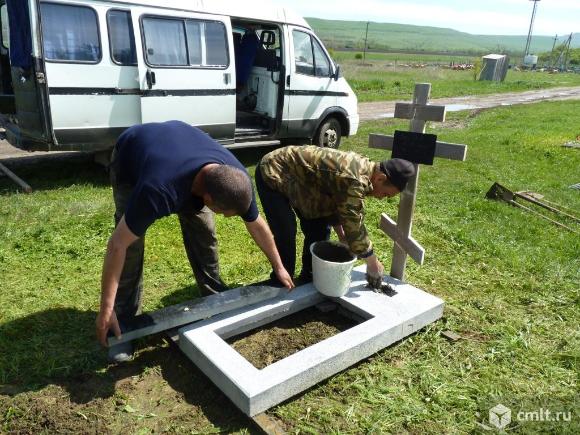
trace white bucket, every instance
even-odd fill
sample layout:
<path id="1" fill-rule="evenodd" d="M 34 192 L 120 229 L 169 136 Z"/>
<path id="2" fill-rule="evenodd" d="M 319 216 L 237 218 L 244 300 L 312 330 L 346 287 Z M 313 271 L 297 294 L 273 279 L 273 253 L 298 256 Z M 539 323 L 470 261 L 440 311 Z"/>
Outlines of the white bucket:
<path id="1" fill-rule="evenodd" d="M 350 286 L 352 268 L 357 258 L 345 246 L 337 242 L 323 241 L 313 243 L 310 247 L 312 255 L 312 261 L 313 283 L 316 289 L 324 295 L 332 297 L 340 297 L 347 293 Z"/>

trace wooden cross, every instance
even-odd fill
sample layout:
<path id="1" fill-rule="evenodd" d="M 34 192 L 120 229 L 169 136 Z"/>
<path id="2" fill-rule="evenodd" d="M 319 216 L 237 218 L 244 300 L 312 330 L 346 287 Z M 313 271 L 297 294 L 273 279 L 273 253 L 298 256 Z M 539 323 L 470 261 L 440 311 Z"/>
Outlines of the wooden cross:
<path id="1" fill-rule="evenodd" d="M 394 241 L 393 256 L 390 275 L 395 278 L 403 280 L 407 253 L 419 264 L 423 264 L 425 249 L 411 237 L 412 220 L 415 206 L 419 169 L 418 163 L 414 162 L 416 173 L 414 177 L 408 181 L 405 191 L 401 192 L 397 220 L 396 224 L 385 212 L 381 216 L 380 228 Z M 445 106 L 427 105 L 432 84 L 427 83 L 416 84 L 412 103 L 396 103 L 394 118 L 410 119 L 410 132 L 419 133 L 425 133 L 426 121 L 445 121 Z M 466 157 L 467 146 L 437 141 L 435 147 L 435 157 L 464 161 Z M 394 142 L 394 136 L 371 134 L 369 138 L 369 147 L 374 148 L 393 150 Z"/>

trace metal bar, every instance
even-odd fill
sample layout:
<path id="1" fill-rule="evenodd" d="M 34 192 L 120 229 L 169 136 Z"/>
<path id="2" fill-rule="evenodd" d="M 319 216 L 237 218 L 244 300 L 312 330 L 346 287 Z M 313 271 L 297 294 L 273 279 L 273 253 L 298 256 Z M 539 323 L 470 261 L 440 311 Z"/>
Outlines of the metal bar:
<path id="1" fill-rule="evenodd" d="M 548 200 L 542 197 L 543 198 L 535 198 L 542 201 L 548 204 L 553 204 L 551 205 L 556 206 L 561 210 L 565 210 L 570 213 L 577 213 L 577 211 L 570 208 L 566 207 L 562 205 Z M 579 185 L 580 187 L 580 182 Z"/>
<path id="2" fill-rule="evenodd" d="M 525 193 L 519 192 L 515 192 L 515 196 L 523 199 L 544 208 L 558 214 L 561 214 L 574 220 L 577 222 L 580 222 L 580 219 L 559 209 L 544 203 L 544 202 L 530 196 Z"/>
<path id="3" fill-rule="evenodd" d="M 1 163 L 0 164 L 0 172 L 2 172 L 22 188 L 25 193 L 30 193 L 32 192 L 32 188 L 25 182 L 11 171 L 5 166 Z"/>
<path id="4" fill-rule="evenodd" d="M 516 202 L 516 201 L 512 200 L 507 202 L 511 203 L 510 204 L 528 211 L 540 217 L 568 230 L 574 233 L 578 233 L 575 230 L 559 222 L 549 218 L 546 216 L 530 208 Z"/>

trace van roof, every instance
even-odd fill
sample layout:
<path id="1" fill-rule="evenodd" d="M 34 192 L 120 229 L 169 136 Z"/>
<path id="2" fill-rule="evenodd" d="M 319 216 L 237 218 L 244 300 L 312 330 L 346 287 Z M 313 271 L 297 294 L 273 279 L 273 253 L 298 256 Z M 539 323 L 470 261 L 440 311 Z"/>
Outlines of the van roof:
<path id="1" fill-rule="evenodd" d="M 112 2 L 166 8 L 228 16 L 235 18 L 291 24 L 301 26 L 310 29 L 308 23 L 299 15 L 293 11 L 285 7 L 274 5 L 267 0 L 171 0 L 112 0 Z"/>

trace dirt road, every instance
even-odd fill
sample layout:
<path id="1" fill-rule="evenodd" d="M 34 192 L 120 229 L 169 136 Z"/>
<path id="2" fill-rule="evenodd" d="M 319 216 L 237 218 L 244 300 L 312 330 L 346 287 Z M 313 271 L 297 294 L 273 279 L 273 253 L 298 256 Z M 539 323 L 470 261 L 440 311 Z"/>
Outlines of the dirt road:
<path id="1" fill-rule="evenodd" d="M 522 92 L 495 94 L 483 96 L 469 96 L 435 99 L 429 101 L 430 104 L 439 105 L 445 105 L 448 111 L 454 111 L 471 109 L 486 108 L 509 105 L 526 104 L 542 101 L 551 101 L 580 99 L 580 87 L 562 87 L 558 88 L 546 89 Z M 374 120 L 384 118 L 392 117 L 394 112 L 395 101 L 385 101 L 379 102 L 359 103 L 358 108 L 361 121 Z"/>
<path id="2" fill-rule="evenodd" d="M 453 111 L 482 108 L 487 108 L 505 105 L 510 105 L 531 103 L 541 101 L 551 101 L 576 99 L 580 100 L 580 87 L 565 87 L 514 93 L 510 93 L 496 94 L 484 96 L 470 96 L 436 99 L 431 100 L 430 104 L 446 105 L 448 111 Z M 392 101 L 360 103 L 358 107 L 361 121 L 364 121 L 392 117 L 394 112 L 395 102 Z M 34 153 L 25 152 L 13 147 L 5 141 L 0 141 L 0 161 L 10 160 L 25 157 L 47 155 L 44 152 Z M 50 153 L 53 155 L 57 153 Z"/>

